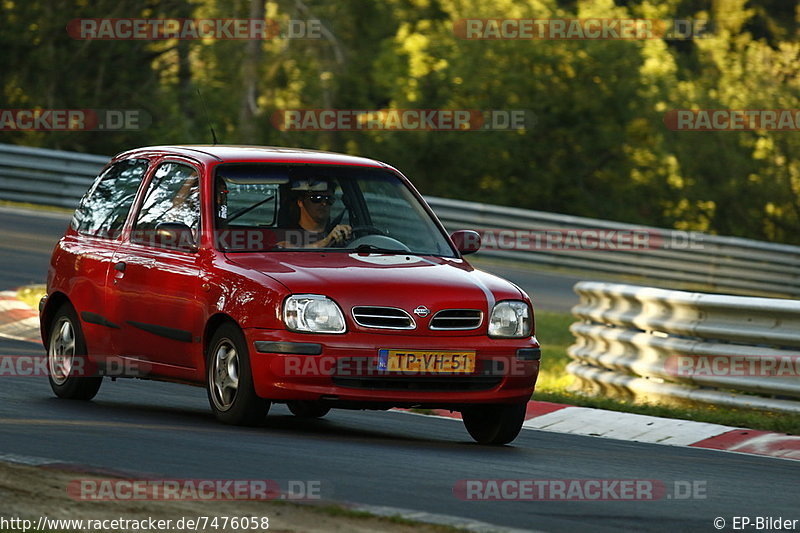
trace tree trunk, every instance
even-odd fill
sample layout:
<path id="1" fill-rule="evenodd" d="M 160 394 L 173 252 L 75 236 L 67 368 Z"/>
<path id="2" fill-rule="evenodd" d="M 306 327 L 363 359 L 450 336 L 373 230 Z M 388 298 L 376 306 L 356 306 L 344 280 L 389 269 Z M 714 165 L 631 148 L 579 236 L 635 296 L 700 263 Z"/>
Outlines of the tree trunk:
<path id="1" fill-rule="evenodd" d="M 257 130 L 256 125 L 256 116 L 258 112 L 258 78 L 259 66 L 262 56 L 262 41 L 254 39 L 246 41 L 245 50 L 245 56 L 242 63 L 241 75 L 242 83 L 242 92 L 240 96 L 239 125 L 238 137 L 242 143 L 256 143 Z M 250 0 L 249 18 L 264 20 L 266 13 L 264 0 Z"/>

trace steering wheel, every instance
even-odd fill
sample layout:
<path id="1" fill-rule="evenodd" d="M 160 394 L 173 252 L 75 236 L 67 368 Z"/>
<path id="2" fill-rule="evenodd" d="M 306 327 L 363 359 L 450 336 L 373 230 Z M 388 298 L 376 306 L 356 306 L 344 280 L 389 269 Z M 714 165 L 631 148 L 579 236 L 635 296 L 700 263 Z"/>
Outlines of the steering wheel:
<path id="1" fill-rule="evenodd" d="M 353 235 L 360 235 L 364 236 L 373 235 L 379 235 L 386 236 L 387 234 L 385 231 L 373 225 L 358 225 L 351 228 Z"/>

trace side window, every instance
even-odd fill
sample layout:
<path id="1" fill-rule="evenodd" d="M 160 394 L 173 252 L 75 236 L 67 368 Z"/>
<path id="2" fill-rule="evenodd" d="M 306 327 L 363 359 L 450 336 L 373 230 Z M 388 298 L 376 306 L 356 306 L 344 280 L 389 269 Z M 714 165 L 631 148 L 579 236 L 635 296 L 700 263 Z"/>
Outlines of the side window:
<path id="1" fill-rule="evenodd" d="M 71 227 L 82 234 L 114 239 L 118 237 L 122 229 L 148 165 L 147 160 L 131 159 L 115 163 L 99 176 L 81 201 L 72 219 Z"/>
<path id="2" fill-rule="evenodd" d="M 199 229 L 200 213 L 199 175 L 193 167 L 178 163 L 164 163 L 157 168 L 150 183 L 135 223 L 132 240 L 150 245 L 165 246 L 155 238 L 155 230 L 160 223 L 176 223 L 183 224 L 191 230 L 190 243 L 181 240 L 179 244 L 196 244 Z"/>

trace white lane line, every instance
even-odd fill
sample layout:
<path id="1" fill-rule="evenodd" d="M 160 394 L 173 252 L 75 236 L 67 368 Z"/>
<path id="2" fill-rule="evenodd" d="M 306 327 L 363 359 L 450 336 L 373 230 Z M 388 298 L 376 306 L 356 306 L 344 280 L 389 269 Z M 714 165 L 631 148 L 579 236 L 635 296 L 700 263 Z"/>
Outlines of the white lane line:
<path id="1" fill-rule="evenodd" d="M 13 454 L 4 454 L 0 453 L 0 462 L 4 462 L 32 466 L 40 466 L 54 464 L 60 464 L 65 462 L 60 460 L 46 458 Z"/>
<path id="2" fill-rule="evenodd" d="M 347 504 L 348 509 L 367 512 L 374 515 L 386 517 L 400 517 L 404 519 L 432 524 L 444 525 L 459 528 L 478 533 L 540 533 L 536 530 L 508 528 L 470 519 L 449 515 L 385 506 L 378 506 L 362 504 Z"/>

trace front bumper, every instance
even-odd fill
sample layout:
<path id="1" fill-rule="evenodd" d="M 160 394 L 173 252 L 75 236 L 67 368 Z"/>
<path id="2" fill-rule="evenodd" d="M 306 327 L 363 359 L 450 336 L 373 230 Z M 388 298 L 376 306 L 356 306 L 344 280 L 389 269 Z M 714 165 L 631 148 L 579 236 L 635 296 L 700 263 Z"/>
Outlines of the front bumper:
<path id="1" fill-rule="evenodd" d="M 366 407 L 410 406 L 447 407 L 479 403 L 514 403 L 528 400 L 533 393 L 539 369 L 539 346 L 535 338 L 511 339 L 493 339 L 483 336 L 424 336 L 375 334 L 352 332 L 342 335 L 306 335 L 286 331 L 251 328 L 245 330 L 256 392 L 261 397 L 277 401 L 296 400 L 317 400 Z M 442 373 L 403 373 L 378 370 L 378 352 L 382 349 L 425 350 L 436 351 L 467 350 L 476 352 L 476 369 L 468 374 Z"/>

